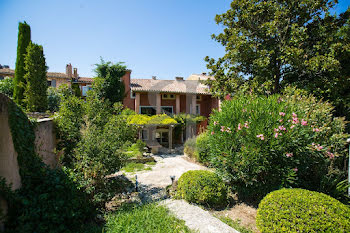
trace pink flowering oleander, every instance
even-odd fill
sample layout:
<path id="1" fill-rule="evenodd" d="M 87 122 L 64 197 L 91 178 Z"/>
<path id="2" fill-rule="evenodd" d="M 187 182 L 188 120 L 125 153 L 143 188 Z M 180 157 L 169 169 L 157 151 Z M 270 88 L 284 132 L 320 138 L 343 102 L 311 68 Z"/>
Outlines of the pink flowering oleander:
<path id="1" fill-rule="evenodd" d="M 297 114 L 296 114 L 293 112 L 292 114 L 293 118 L 297 118 Z"/>
<path id="2" fill-rule="evenodd" d="M 331 160 L 332 159 L 334 158 L 334 154 L 329 151 L 327 151 L 327 154 Z"/>
<path id="3" fill-rule="evenodd" d="M 292 129 L 296 126 L 294 125 L 290 126 L 290 128 Z"/>
<path id="4" fill-rule="evenodd" d="M 249 128 L 248 122 L 246 121 L 244 125 L 245 128 Z"/>
<path id="5" fill-rule="evenodd" d="M 293 156 L 293 153 L 286 153 L 286 157 L 288 157 L 288 158 Z"/>
<path id="6" fill-rule="evenodd" d="M 240 122 L 238 125 L 238 130 L 241 130 L 242 128 Z"/>
<path id="7" fill-rule="evenodd" d="M 275 133 L 274 137 L 277 138 L 278 138 L 279 133 Z"/>
<path id="8" fill-rule="evenodd" d="M 216 121 L 214 121 L 214 125 L 217 125 L 219 123 Z"/>
<path id="9" fill-rule="evenodd" d="M 225 130 L 225 126 L 221 126 L 221 132 L 224 132 Z"/>
<path id="10" fill-rule="evenodd" d="M 274 131 L 277 132 L 280 130 L 276 128 L 275 129 L 274 127 Z"/>
<path id="11" fill-rule="evenodd" d="M 301 121 L 301 125 L 306 126 L 307 124 L 307 120 L 306 122 L 303 118 Z"/>
<path id="12" fill-rule="evenodd" d="M 211 135 L 214 135 L 214 131 L 213 132 L 212 130 Z"/>
<path id="13" fill-rule="evenodd" d="M 285 116 L 286 114 L 283 112 L 279 112 L 280 117 L 281 116 Z"/>
<path id="14" fill-rule="evenodd" d="M 293 171 L 297 172 L 298 170 L 298 168 L 294 168 Z"/>
<path id="15" fill-rule="evenodd" d="M 283 119 L 280 119 L 279 122 L 283 122 Z"/>
<path id="16" fill-rule="evenodd" d="M 256 136 L 262 140 L 264 140 L 264 135 L 263 134 L 260 134 Z"/>
<path id="17" fill-rule="evenodd" d="M 315 132 L 319 132 L 320 130 L 317 128 L 313 128 L 314 133 Z"/>
<path id="18" fill-rule="evenodd" d="M 285 131 L 286 129 L 283 125 L 281 126 L 279 126 L 279 130 Z"/>

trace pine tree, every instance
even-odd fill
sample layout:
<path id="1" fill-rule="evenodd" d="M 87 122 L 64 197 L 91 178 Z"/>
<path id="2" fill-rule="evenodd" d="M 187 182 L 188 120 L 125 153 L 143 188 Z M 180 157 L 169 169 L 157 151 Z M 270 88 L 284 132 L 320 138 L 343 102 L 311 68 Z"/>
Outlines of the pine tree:
<path id="1" fill-rule="evenodd" d="M 14 100 L 17 104 L 23 104 L 25 85 L 26 85 L 24 75 L 25 77 L 25 72 L 24 68 L 25 64 L 24 59 L 25 61 L 26 50 L 31 41 L 31 30 L 29 25 L 24 21 L 24 23 L 19 22 L 18 31 L 18 37 L 17 54 L 15 71 L 14 84 L 14 92 L 13 96 Z"/>
<path id="2" fill-rule="evenodd" d="M 47 89 L 48 87 L 46 78 L 46 74 L 47 68 L 43 51 L 43 47 L 34 43 L 30 43 L 27 49 L 27 54 L 25 57 L 25 72 L 26 72 L 25 76 L 26 86 L 24 96 L 25 94 L 25 103 L 27 107 L 27 110 L 32 111 L 47 111 Z"/>

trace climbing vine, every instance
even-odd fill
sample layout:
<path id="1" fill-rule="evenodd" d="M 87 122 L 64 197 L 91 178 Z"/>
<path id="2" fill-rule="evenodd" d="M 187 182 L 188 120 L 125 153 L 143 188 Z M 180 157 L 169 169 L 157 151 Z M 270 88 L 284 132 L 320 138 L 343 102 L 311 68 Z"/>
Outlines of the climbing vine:
<path id="1" fill-rule="evenodd" d="M 74 232 L 88 219 L 92 217 L 95 213 L 86 195 L 77 188 L 75 183 L 60 169 L 51 169 L 43 163 L 35 151 L 35 140 L 34 125 L 29 120 L 24 112 L 14 103 L 8 100 L 8 104 L 9 124 L 13 141 L 14 147 L 18 155 L 17 159 L 19 167 L 19 173 L 21 177 L 22 187 L 15 191 L 11 191 L 4 181 L 4 179 L 0 179 L 0 194 L 7 200 L 9 209 L 8 215 L 5 224 L 5 229 L 10 232 L 70 232 L 71 229 Z"/>

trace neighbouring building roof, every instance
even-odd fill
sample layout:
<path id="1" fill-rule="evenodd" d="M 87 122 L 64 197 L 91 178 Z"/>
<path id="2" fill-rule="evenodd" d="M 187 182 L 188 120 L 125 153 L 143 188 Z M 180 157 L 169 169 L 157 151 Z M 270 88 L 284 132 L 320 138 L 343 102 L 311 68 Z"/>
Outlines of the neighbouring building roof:
<path id="1" fill-rule="evenodd" d="M 212 76 L 210 76 L 205 73 L 201 73 L 203 74 L 192 74 L 186 79 L 189 80 L 206 80 L 210 79 L 212 80 L 215 78 Z"/>
<path id="2" fill-rule="evenodd" d="M 161 92 L 178 93 L 201 94 L 209 94 L 207 86 L 195 80 L 164 80 L 144 79 L 131 79 L 130 82 L 130 87 L 132 91 L 147 92 Z"/>
<path id="3" fill-rule="evenodd" d="M 55 72 L 47 72 L 47 77 L 50 78 L 58 78 L 69 79 L 67 75 L 65 73 Z M 4 76 L 8 75 L 13 76 L 15 75 L 15 71 L 14 69 L 4 68 L 2 69 L 0 69 L 0 75 L 4 75 Z M 93 78 L 83 77 L 79 77 L 78 80 L 78 82 L 84 82 L 89 83 L 93 82 Z"/>

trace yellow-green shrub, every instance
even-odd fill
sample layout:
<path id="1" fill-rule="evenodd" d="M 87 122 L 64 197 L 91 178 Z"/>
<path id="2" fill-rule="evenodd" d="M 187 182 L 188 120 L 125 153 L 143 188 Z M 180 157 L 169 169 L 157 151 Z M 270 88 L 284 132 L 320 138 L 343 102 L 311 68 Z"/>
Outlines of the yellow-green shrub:
<path id="1" fill-rule="evenodd" d="M 350 208 L 337 200 L 325 194 L 306 190 L 304 189 L 282 189 L 270 193 L 260 202 L 256 220 L 258 229 L 263 233 L 266 232 L 345 232 L 350 232 Z"/>
<path id="2" fill-rule="evenodd" d="M 210 171 L 202 170 L 192 170 L 185 173 L 180 177 L 178 181 L 178 185 L 177 196 L 186 200 L 190 202 L 201 204 L 208 206 L 213 207 L 221 206 L 225 204 L 227 199 L 227 189 L 224 183 L 220 177 L 216 174 Z"/>

